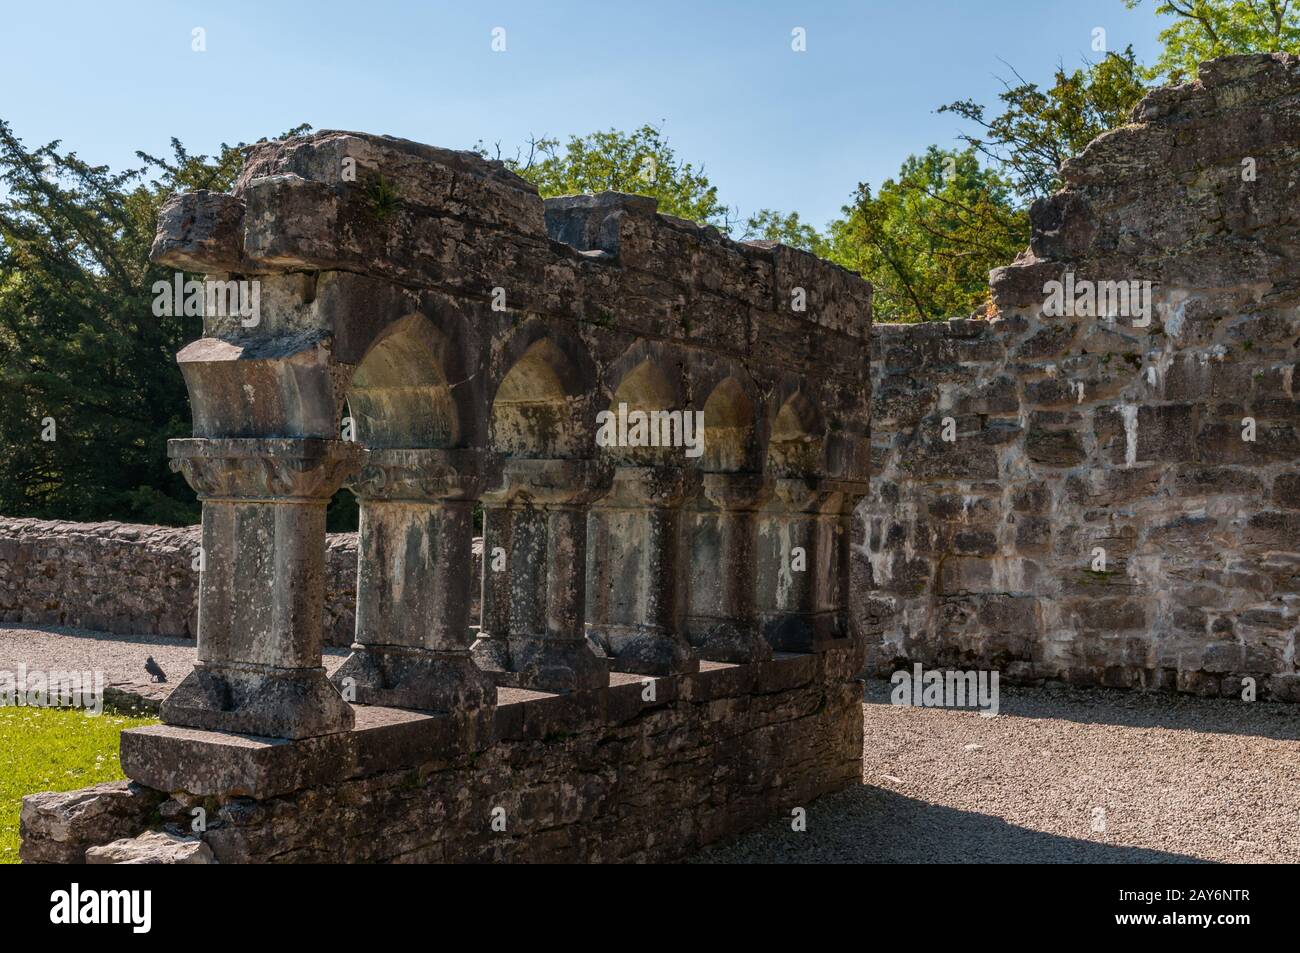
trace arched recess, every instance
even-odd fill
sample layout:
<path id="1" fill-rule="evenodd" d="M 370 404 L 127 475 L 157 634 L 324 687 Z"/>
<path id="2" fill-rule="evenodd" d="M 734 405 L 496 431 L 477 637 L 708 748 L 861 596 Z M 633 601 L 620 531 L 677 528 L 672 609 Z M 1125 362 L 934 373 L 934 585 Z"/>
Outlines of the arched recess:
<path id="1" fill-rule="evenodd" d="M 530 342 L 501 380 L 492 403 L 490 437 L 493 448 L 506 456 L 524 458 L 564 458 L 584 456 L 583 440 L 585 416 L 580 369 L 559 342 L 548 336 Z"/>
<path id="2" fill-rule="evenodd" d="M 714 387 L 703 406 L 704 436 L 704 448 L 700 467 L 707 472 L 739 472 L 753 470 L 756 439 L 754 405 L 744 387 L 735 376 L 727 376 Z"/>
<path id="3" fill-rule="evenodd" d="M 825 425 L 815 403 L 800 389 L 790 395 L 780 406 L 772 422 L 767 451 L 768 468 L 777 476 L 801 476 L 817 474 L 822 470 L 825 436 Z"/>
<path id="4" fill-rule="evenodd" d="M 462 436 L 461 415 L 450 385 L 451 346 L 447 337 L 422 315 L 412 315 L 391 324 L 369 350 L 354 373 L 347 396 L 347 413 L 353 424 L 353 439 L 369 448 L 441 448 L 457 446 Z"/>
<path id="5" fill-rule="evenodd" d="M 611 457 L 620 462 L 643 464 L 662 462 L 682 455 L 684 448 L 673 441 L 684 437 L 682 423 L 685 410 L 682 405 L 679 388 L 675 387 L 659 362 L 650 356 L 645 356 L 621 377 L 612 397 L 609 410 L 616 415 L 627 414 L 629 445 L 617 445 L 606 448 Z M 643 420 L 642 430 L 645 446 L 631 446 L 637 420 Z"/>

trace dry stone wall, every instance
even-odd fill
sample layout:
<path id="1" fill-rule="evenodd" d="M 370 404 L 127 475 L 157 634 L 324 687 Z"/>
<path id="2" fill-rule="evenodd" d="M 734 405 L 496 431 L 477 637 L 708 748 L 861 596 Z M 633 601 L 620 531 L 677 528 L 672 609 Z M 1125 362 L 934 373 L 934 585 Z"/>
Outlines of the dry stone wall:
<path id="1" fill-rule="evenodd" d="M 109 522 L 85 523 L 0 518 L 0 622 L 73 627 L 116 633 L 195 637 L 199 574 L 192 568 L 199 545 L 199 527 L 166 527 Z M 328 535 L 325 586 L 324 643 L 333 646 L 349 646 L 354 633 L 357 562 L 357 534 Z"/>
<path id="2" fill-rule="evenodd" d="M 1030 251 L 991 276 L 995 319 L 876 327 L 873 342 L 873 493 L 857 511 L 867 530 L 857 616 L 870 637 L 874 667 L 885 673 L 901 661 L 999 669 L 1008 677 L 1240 696 L 1246 676 L 1255 679 L 1260 697 L 1300 700 L 1296 660 L 1297 612 L 1300 608 L 1300 411 L 1294 378 L 1300 337 L 1300 225 L 1295 198 L 1300 181 L 1300 63 L 1292 56 L 1236 57 L 1204 65 L 1197 83 L 1152 92 L 1136 109 L 1132 123 L 1101 137 L 1064 169 L 1065 190 L 1033 207 Z M 1106 295 L 1108 280 L 1138 292 L 1126 309 L 1117 294 L 1099 308 L 1081 297 L 1089 287 Z M 1073 291 L 1074 308 L 1056 309 L 1051 281 Z M 1143 314 L 1144 282 L 1150 282 L 1149 311 Z"/>

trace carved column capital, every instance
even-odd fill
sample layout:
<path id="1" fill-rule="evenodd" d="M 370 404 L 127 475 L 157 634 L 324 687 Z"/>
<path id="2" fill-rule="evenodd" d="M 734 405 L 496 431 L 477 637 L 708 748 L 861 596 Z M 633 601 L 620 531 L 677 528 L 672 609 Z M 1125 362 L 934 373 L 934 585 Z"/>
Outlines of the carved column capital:
<path id="1" fill-rule="evenodd" d="M 614 473 L 609 495 L 601 501 L 601 505 L 617 508 L 643 508 L 647 507 L 668 508 L 677 507 L 699 494 L 702 483 L 702 475 L 698 470 L 679 466 L 650 465 L 646 466 L 618 466 Z"/>
<path id="2" fill-rule="evenodd" d="M 359 465 L 363 450 L 353 442 L 318 438 L 184 438 L 169 440 L 168 447 L 171 469 L 182 474 L 202 500 L 293 502 L 327 502 Z"/>
<path id="3" fill-rule="evenodd" d="M 758 510 L 772 494 L 772 484 L 760 474 L 752 473 L 706 473 L 703 478 L 703 491 L 706 498 L 721 510 L 731 512 L 744 512 Z"/>
<path id="4" fill-rule="evenodd" d="M 491 489 L 482 495 L 485 500 L 498 505 L 516 501 L 527 501 L 544 506 L 565 506 L 586 505 L 608 493 L 612 478 L 612 467 L 604 460 L 574 459 L 508 459 L 502 466 L 499 478 Z"/>
<path id="5" fill-rule="evenodd" d="M 480 449 L 377 449 L 366 452 L 358 474 L 347 483 L 359 498 L 369 500 L 440 501 L 471 501 L 477 499 L 485 485 L 493 482 L 493 471 L 499 470 L 499 462 L 495 455 Z"/>
<path id="6" fill-rule="evenodd" d="M 812 514 L 837 511 L 841 502 L 838 489 L 832 482 L 813 477 L 783 477 L 775 479 L 773 487 L 773 503 L 785 511 Z"/>

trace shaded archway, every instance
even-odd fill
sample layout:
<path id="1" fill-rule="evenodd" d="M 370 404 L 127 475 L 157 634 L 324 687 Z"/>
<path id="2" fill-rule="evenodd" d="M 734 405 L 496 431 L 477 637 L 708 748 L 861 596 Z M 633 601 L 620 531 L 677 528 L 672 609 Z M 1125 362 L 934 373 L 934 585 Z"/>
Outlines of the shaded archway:
<path id="1" fill-rule="evenodd" d="M 704 404 L 704 450 L 700 465 L 705 472 L 720 473 L 746 471 L 753 467 L 755 437 L 754 406 L 741 383 L 734 377 L 727 377 L 715 387 Z"/>
<path id="2" fill-rule="evenodd" d="M 525 458 L 562 458 L 580 455 L 581 419 L 573 385 L 576 377 L 572 362 L 559 346 L 548 337 L 532 343 L 501 380 L 492 404 L 490 438 L 493 448 L 508 457 Z"/>
<path id="3" fill-rule="evenodd" d="M 797 476 L 819 472 L 823 456 L 825 427 L 815 403 L 803 391 L 795 391 L 780 407 L 772 423 L 767 452 L 768 467 L 775 476 Z"/>
<path id="4" fill-rule="evenodd" d="M 623 376 L 614 392 L 609 410 L 629 421 L 626 444 L 621 443 L 608 448 L 612 458 L 619 462 L 646 465 L 667 461 L 682 454 L 682 446 L 675 446 L 682 436 L 682 410 L 676 389 L 657 362 L 647 356 Z"/>
<path id="5" fill-rule="evenodd" d="M 354 439 L 368 448 L 434 448 L 455 446 L 460 439 L 461 429 L 458 411 L 450 389 L 447 371 L 449 344 L 445 336 L 421 315 L 412 315 L 393 323 L 368 351 L 355 372 L 347 396 L 347 412 L 352 422 Z"/>
<path id="6" fill-rule="evenodd" d="M 482 450 L 460 446 L 464 432 L 477 428 L 462 420 L 449 378 L 461 368 L 453 341 L 423 315 L 412 315 L 391 323 L 369 348 L 353 374 L 346 401 L 353 439 L 367 449 L 361 471 L 351 484 L 359 502 L 356 631 L 352 654 L 332 678 L 346 698 L 360 703 L 445 711 L 472 709 L 495 701 L 495 686 L 475 668 L 469 653 L 469 608 L 476 581 L 472 574 L 473 509 L 483 481 Z"/>

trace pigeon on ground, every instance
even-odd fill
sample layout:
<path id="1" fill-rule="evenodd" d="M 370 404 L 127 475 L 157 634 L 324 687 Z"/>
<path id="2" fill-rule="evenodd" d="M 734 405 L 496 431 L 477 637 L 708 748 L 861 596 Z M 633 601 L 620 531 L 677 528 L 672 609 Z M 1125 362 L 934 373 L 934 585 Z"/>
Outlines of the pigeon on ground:
<path id="1" fill-rule="evenodd" d="M 151 681 L 166 682 L 167 678 L 164 671 L 153 658 L 152 656 L 148 656 L 145 662 L 145 670 L 151 677 Z"/>

